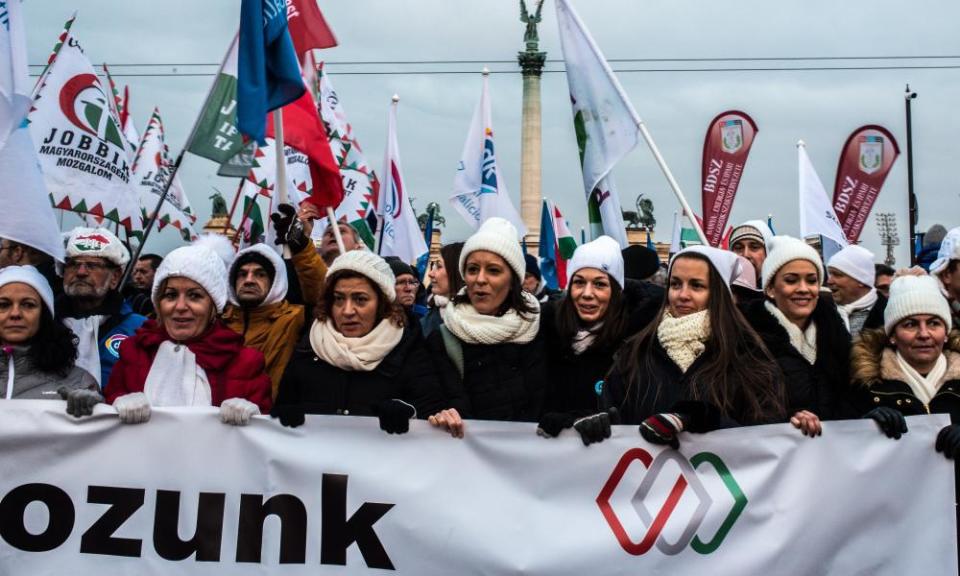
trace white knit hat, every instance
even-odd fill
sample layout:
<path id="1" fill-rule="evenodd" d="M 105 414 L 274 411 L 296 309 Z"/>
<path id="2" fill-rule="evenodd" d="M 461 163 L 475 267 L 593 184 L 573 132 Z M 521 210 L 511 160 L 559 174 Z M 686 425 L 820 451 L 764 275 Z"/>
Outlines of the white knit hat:
<path id="1" fill-rule="evenodd" d="M 834 268 L 869 287 L 874 287 L 875 281 L 875 268 L 874 261 L 875 255 L 869 250 L 858 245 L 849 245 L 833 255 L 827 263 L 827 268 Z"/>
<path id="2" fill-rule="evenodd" d="M 73 258 L 83 256 L 99 257 L 106 259 L 119 267 L 125 267 L 130 259 L 129 251 L 114 234 L 105 228 L 97 228 L 77 227 L 70 231 L 65 242 L 65 258 Z"/>
<path id="3" fill-rule="evenodd" d="M 28 285 L 37 291 L 46 306 L 52 315 L 55 316 L 54 297 L 53 292 L 48 282 L 45 277 L 41 275 L 35 267 L 27 265 L 28 266 L 8 266 L 0 269 L 0 287 L 13 283 L 22 283 Z"/>
<path id="4" fill-rule="evenodd" d="M 237 264 L 241 262 L 248 263 L 252 261 L 243 257 L 247 254 L 256 254 L 268 260 L 273 268 L 273 280 L 265 297 L 259 306 L 267 306 L 282 301 L 286 296 L 289 287 L 286 266 L 281 256 L 271 247 L 262 243 L 257 243 L 237 252 L 228 266 L 228 299 L 233 304 L 239 304 L 236 294 L 236 269 L 243 264 Z M 224 254 L 219 254 L 222 260 Z"/>
<path id="5" fill-rule="evenodd" d="M 930 266 L 929 271 L 931 275 L 937 275 L 946 269 L 951 260 L 960 260 L 960 226 L 950 230 L 944 238 L 938 251 L 937 258 Z"/>
<path id="6" fill-rule="evenodd" d="M 761 267 L 761 287 L 765 289 L 772 281 L 779 269 L 788 263 L 795 260 L 805 260 L 814 264 L 818 274 L 818 282 L 822 282 L 824 278 L 824 269 L 821 257 L 815 249 L 799 239 L 784 235 L 772 237 L 767 246 L 767 255 Z"/>
<path id="7" fill-rule="evenodd" d="M 505 219 L 498 217 L 491 217 L 484 221 L 476 232 L 468 238 L 463 247 L 459 261 L 459 268 L 462 276 L 466 277 L 465 270 L 466 261 L 470 253 L 481 250 L 492 252 L 502 257 L 522 281 L 525 276 L 526 268 L 524 256 L 520 246 L 518 232 L 514 225 Z"/>
<path id="8" fill-rule="evenodd" d="M 884 324 L 885 332 L 889 335 L 900 321 L 913 315 L 924 314 L 938 316 L 946 323 L 947 331 L 951 331 L 952 323 L 950 307 L 948 302 L 941 293 L 937 281 L 931 276 L 908 276 L 896 277 L 890 286 L 889 298 L 884 313 Z"/>
<path id="9" fill-rule="evenodd" d="M 699 254 L 707 258 L 713 267 L 723 279 L 729 291 L 731 284 L 737 277 L 740 273 L 740 266 L 737 255 L 731 252 L 708 246 L 697 245 L 682 249 L 674 255 L 670 262 L 670 267 L 668 271 L 668 278 L 672 271 L 672 267 L 676 259 L 686 254 L 694 253 Z"/>
<path id="10" fill-rule="evenodd" d="M 730 235 L 729 244 L 732 247 L 735 242 L 744 238 L 752 238 L 757 240 L 764 244 L 769 249 L 767 245 L 774 235 L 767 224 L 761 220 L 749 220 L 733 228 Z"/>
<path id="11" fill-rule="evenodd" d="M 222 313 L 227 300 L 228 288 L 227 273 L 222 260 L 215 252 L 203 245 L 190 245 L 175 249 L 165 257 L 156 272 L 151 297 L 155 306 L 159 307 L 158 301 L 160 288 L 164 281 L 172 277 L 182 277 L 187 278 L 201 285 L 214 302 L 217 312 Z"/>
<path id="12" fill-rule="evenodd" d="M 326 275 L 328 279 L 336 272 L 343 270 L 349 270 L 360 274 L 372 281 L 384 294 L 391 303 L 396 300 L 396 279 L 390 266 L 381 256 L 364 250 L 351 250 L 337 256 L 328 269 Z"/>
<path id="13" fill-rule="evenodd" d="M 574 274 L 579 270 L 585 268 L 594 268 L 606 273 L 622 288 L 624 287 L 624 263 L 619 243 L 610 237 L 604 235 L 592 241 L 578 247 L 567 265 L 567 280 L 568 286 Z"/>

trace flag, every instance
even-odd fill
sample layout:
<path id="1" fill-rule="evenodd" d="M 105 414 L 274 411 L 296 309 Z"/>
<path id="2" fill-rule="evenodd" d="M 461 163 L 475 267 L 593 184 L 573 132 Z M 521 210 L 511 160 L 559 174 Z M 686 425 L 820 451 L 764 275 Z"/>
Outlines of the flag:
<path id="1" fill-rule="evenodd" d="M 343 186 L 338 166 L 334 160 L 325 129 L 320 119 L 317 108 L 309 91 L 305 91 L 296 101 L 282 108 L 284 145 L 303 152 L 309 159 L 310 173 L 312 184 L 312 194 L 306 201 L 314 205 L 323 212 L 327 207 L 336 208 L 343 198 Z M 274 138 L 274 118 L 271 114 L 268 118 L 266 135 Z"/>
<path id="2" fill-rule="evenodd" d="M 357 232 L 369 249 L 375 249 L 376 215 L 374 209 L 374 201 L 379 192 L 380 184 L 376 174 L 370 167 L 348 120 L 345 111 L 326 71 L 321 64 L 316 67 L 318 87 L 320 114 L 326 128 L 331 150 L 339 167 L 344 197 L 336 210 L 337 219 L 345 219 Z M 325 227 L 315 226 L 314 233 L 317 238 L 323 233 Z"/>
<path id="3" fill-rule="evenodd" d="M 192 228 L 196 220 L 178 176 L 174 174 L 174 179 L 161 206 L 158 214 L 154 213 L 160 198 L 173 171 L 173 163 L 167 146 L 161 117 L 158 108 L 155 108 L 149 121 L 133 164 L 132 175 L 134 185 L 138 190 L 143 211 L 144 222 L 154 217 L 160 230 L 168 225 L 173 226 L 180 234 L 184 241 L 188 242 L 197 237 Z"/>
<path id="4" fill-rule="evenodd" d="M 6 144 L 0 151 L 0 196 L 0 237 L 30 246 L 53 257 L 58 262 L 64 262 L 64 249 L 56 216 L 50 202 L 34 146 L 27 128 L 20 128 L 11 133 Z"/>
<path id="5" fill-rule="evenodd" d="M 840 155 L 832 200 L 833 207 L 840 222 L 846 238 L 855 242 L 859 237 L 888 174 L 899 154 L 899 148 L 893 135 L 882 126 L 866 125 L 855 130 L 847 139 Z"/>
<path id="6" fill-rule="evenodd" d="M 732 110 L 717 115 L 709 124 L 704 143 L 701 170 L 701 191 L 703 222 L 703 230 L 709 244 L 716 247 L 720 244 L 730 213 L 751 147 L 758 131 L 757 126 L 750 116 L 740 111 Z"/>
<path id="7" fill-rule="evenodd" d="M 128 146 L 128 151 L 132 159 L 136 152 L 140 141 L 138 136 L 135 140 L 131 140 L 131 134 L 128 134 L 124 127 L 124 120 L 130 118 L 125 109 L 125 104 L 121 99 L 119 92 L 105 62 L 102 66 L 110 91 L 108 102 L 110 105 L 113 113 L 119 120 L 121 131 Z"/>
<path id="8" fill-rule="evenodd" d="M 455 177 L 450 203 L 472 228 L 477 229 L 483 221 L 491 217 L 498 216 L 510 221 L 517 229 L 522 238 L 528 232 L 511 201 L 496 156 L 493 136 L 491 106 L 488 85 L 488 76 L 483 74 L 481 98 L 475 110 Z"/>
<path id="9" fill-rule="evenodd" d="M 27 59 L 26 34 L 21 0 L 8 0 L 0 4 L 0 149 L 3 148 L 9 136 L 19 128 L 31 105 L 33 86 L 29 79 Z"/>
<path id="10" fill-rule="evenodd" d="M 287 0 L 287 18 L 290 35 L 298 55 L 302 55 L 312 49 L 321 49 L 334 47 L 338 44 L 335 35 L 326 22 L 315 0 Z"/>
<path id="11" fill-rule="evenodd" d="M 132 235 L 140 232 L 142 215 L 138 197 L 130 182 L 130 160 L 126 142 L 120 130 L 119 122 L 111 108 L 108 95 L 75 37 L 68 33 L 68 39 L 63 41 L 38 90 L 33 108 L 27 118 L 43 172 L 47 189 L 56 208 L 100 216 L 119 223 Z"/>
<path id="12" fill-rule="evenodd" d="M 650 234 L 649 230 L 647 230 L 646 233 L 646 248 L 655 252 L 656 252 L 656 247 L 654 243 Z"/>
<path id="13" fill-rule="evenodd" d="M 550 202 L 552 209 L 554 230 L 557 241 L 558 252 L 563 261 L 571 259 L 577 247 L 576 241 L 571 232 L 565 219 L 556 205 L 552 201 Z"/>
<path id="14" fill-rule="evenodd" d="M 574 123 L 580 154 L 584 188 L 588 204 L 588 217 L 593 239 L 605 234 L 617 240 L 623 249 L 628 246 L 619 197 L 611 175 L 612 168 L 638 144 L 640 136 L 639 118 L 603 55 L 567 0 L 557 0 L 556 9 L 561 42 L 574 117 Z"/>
<path id="15" fill-rule="evenodd" d="M 264 141 L 266 126 L 266 117 L 269 112 L 296 101 L 305 90 L 296 53 L 288 30 L 286 14 L 287 10 L 285 0 L 242 0 L 241 10 L 238 57 L 237 108 L 237 126 L 241 133 L 260 143 Z"/>
<path id="16" fill-rule="evenodd" d="M 772 234 L 776 235 L 775 229 L 774 229 L 773 225 L 772 214 L 771 213 L 768 217 L 767 225 L 770 230 Z"/>
<path id="17" fill-rule="evenodd" d="M 408 198 L 402 174 L 396 130 L 398 98 L 394 97 L 389 113 L 387 143 L 382 174 L 384 179 L 376 205 L 381 224 L 378 252 L 381 256 L 397 256 L 403 261 L 409 263 L 417 261 L 420 255 L 428 251 Z"/>
<path id="18" fill-rule="evenodd" d="M 426 276 L 430 255 L 430 248 L 432 244 L 433 233 L 434 227 L 435 211 L 427 209 L 427 217 L 426 224 L 424 228 L 424 239 L 425 243 L 428 248 L 427 252 L 420 255 L 416 262 L 418 277 L 422 279 L 427 277 Z"/>
<path id="19" fill-rule="evenodd" d="M 130 98 L 129 93 L 129 86 L 125 86 L 124 89 L 123 105 L 120 118 L 121 124 L 121 128 L 128 141 L 134 144 L 135 149 L 139 145 L 140 139 L 139 133 L 131 116 L 129 102 Z"/>
<path id="20" fill-rule="evenodd" d="M 241 231 L 241 240 L 240 249 L 247 246 L 261 242 L 265 233 L 264 222 L 258 201 L 260 194 L 255 185 L 248 181 L 244 181 L 242 192 L 244 200 L 243 205 L 243 217 L 239 227 Z"/>
<path id="21" fill-rule="evenodd" d="M 682 231 L 681 220 L 678 212 L 675 211 L 673 218 L 673 226 L 671 240 L 671 244 L 669 250 L 669 255 L 675 254 L 682 249 L 681 242 L 681 237 Z"/>
<path id="22" fill-rule="evenodd" d="M 567 282 L 566 265 L 576 249 L 576 242 L 558 207 L 551 201 L 544 199 L 542 203 L 540 233 L 538 255 L 541 261 L 541 273 L 546 285 L 552 289 L 566 289 Z"/>
<path id="23" fill-rule="evenodd" d="M 848 244 L 845 235 L 824 188 L 807 154 L 804 144 L 801 140 L 798 144 L 800 220 L 800 231 L 803 238 L 814 235 L 823 236 L 844 247 Z"/>
<path id="24" fill-rule="evenodd" d="M 244 147 L 243 139 L 237 127 L 237 99 L 238 37 L 235 36 L 226 54 L 197 122 L 193 137 L 189 144 L 188 151 L 222 165 L 226 164 L 238 155 Z M 247 164 L 232 175 L 243 176 L 249 168 Z M 247 160 L 251 159 L 253 147 L 252 143 L 248 150 Z"/>

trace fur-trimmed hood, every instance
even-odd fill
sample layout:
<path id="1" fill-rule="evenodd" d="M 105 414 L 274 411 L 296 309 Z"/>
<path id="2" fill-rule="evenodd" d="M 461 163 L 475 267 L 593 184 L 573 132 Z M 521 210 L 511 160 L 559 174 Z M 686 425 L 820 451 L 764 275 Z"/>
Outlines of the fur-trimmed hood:
<path id="1" fill-rule="evenodd" d="M 896 351 L 888 345 L 889 340 L 883 329 L 881 328 L 862 332 L 858 341 L 854 344 L 851 354 L 851 381 L 854 386 L 866 388 L 879 380 L 893 380 L 905 382 L 906 378 L 896 359 Z M 948 336 L 944 346 L 944 353 L 947 357 L 948 367 L 941 383 L 953 380 L 960 380 L 960 330 L 953 330 Z"/>

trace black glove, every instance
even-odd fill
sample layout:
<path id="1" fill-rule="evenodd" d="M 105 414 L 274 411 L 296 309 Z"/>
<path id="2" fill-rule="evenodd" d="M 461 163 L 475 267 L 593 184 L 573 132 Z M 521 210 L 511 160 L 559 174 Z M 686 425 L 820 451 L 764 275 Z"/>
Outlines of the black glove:
<path id="1" fill-rule="evenodd" d="M 381 402 L 375 406 L 373 412 L 379 419 L 380 428 L 384 431 L 390 434 L 403 434 L 409 432 L 409 421 L 416 416 L 416 410 L 412 405 L 397 399 L 388 399 Z"/>
<path id="2" fill-rule="evenodd" d="M 305 413 L 301 406 L 297 405 L 277 405 L 275 404 L 270 413 L 271 418 L 278 418 L 283 426 L 294 428 L 303 425 L 305 421 Z"/>
<path id="3" fill-rule="evenodd" d="M 95 405 L 104 401 L 104 397 L 99 392 L 88 389 L 71 389 L 65 386 L 61 386 L 57 391 L 61 398 L 67 402 L 66 413 L 76 417 L 87 416 L 92 414 Z"/>
<path id="4" fill-rule="evenodd" d="M 615 407 L 611 407 L 606 411 L 582 418 L 574 422 L 573 426 L 580 435 L 585 446 L 589 446 L 592 443 L 598 443 L 611 436 L 611 424 L 619 424 L 619 412 Z"/>
<path id="5" fill-rule="evenodd" d="M 308 245 L 309 241 L 304 231 L 303 224 L 297 217 L 296 209 L 291 204 L 279 204 L 275 213 L 271 214 L 271 219 L 273 222 L 276 235 L 275 243 L 279 245 L 287 244 L 293 253 L 298 253 Z"/>
<path id="6" fill-rule="evenodd" d="M 936 451 L 943 453 L 947 459 L 952 459 L 956 460 L 960 455 L 960 425 L 952 424 L 943 428 L 939 433 L 936 440 L 935 447 Z"/>
<path id="7" fill-rule="evenodd" d="M 555 412 L 550 412 L 544 414 L 540 419 L 537 429 L 538 436 L 553 438 L 558 436 L 563 430 L 573 426 L 575 418 L 572 414 Z"/>
<path id="8" fill-rule="evenodd" d="M 876 421 L 880 428 L 888 438 L 899 439 L 903 433 L 907 433 L 908 430 L 905 418 L 901 412 L 895 409 L 884 406 L 879 406 L 868 412 L 864 417 L 872 419 Z M 939 437 L 937 446 L 939 446 Z"/>
<path id="9" fill-rule="evenodd" d="M 651 416 L 644 420 L 639 427 L 639 431 L 641 435 L 646 441 L 654 444 L 667 445 L 674 449 L 679 449 L 679 433 L 685 429 L 686 423 L 686 417 L 680 414 L 674 413 L 664 413 Z"/>

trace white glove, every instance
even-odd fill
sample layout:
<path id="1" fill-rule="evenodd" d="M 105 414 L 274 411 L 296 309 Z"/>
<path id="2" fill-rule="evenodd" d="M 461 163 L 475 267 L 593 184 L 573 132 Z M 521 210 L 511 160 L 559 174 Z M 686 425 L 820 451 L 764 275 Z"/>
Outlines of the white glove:
<path id="1" fill-rule="evenodd" d="M 259 407 L 255 404 L 247 400 L 240 398 L 230 398 L 221 402 L 220 411 L 220 416 L 223 423 L 239 426 L 246 426 L 253 415 L 258 415 L 261 413 Z"/>
<path id="2" fill-rule="evenodd" d="M 148 400 L 146 396 L 143 392 L 137 392 L 124 395 L 117 398 L 113 401 L 113 407 L 117 410 L 121 422 L 127 424 L 138 424 L 146 422 L 150 419 L 151 413 L 151 408 Z"/>

